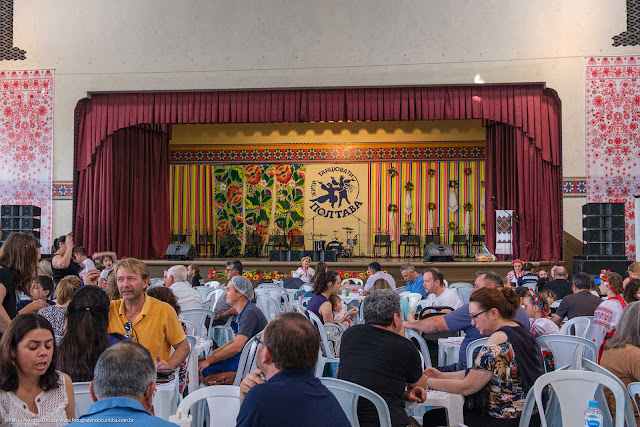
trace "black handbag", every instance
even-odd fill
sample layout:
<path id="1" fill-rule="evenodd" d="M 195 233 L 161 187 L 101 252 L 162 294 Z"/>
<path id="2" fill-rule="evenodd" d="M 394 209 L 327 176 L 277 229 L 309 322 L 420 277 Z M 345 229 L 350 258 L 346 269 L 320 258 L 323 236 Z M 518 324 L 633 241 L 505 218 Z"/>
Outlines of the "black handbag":
<path id="1" fill-rule="evenodd" d="M 484 387 L 477 392 L 470 395 L 465 396 L 464 401 L 463 408 L 463 412 L 467 413 L 470 412 L 481 412 L 485 411 L 486 404 L 488 399 L 488 395 L 486 387 Z M 471 369 L 466 369 L 467 376 L 470 370 Z"/>

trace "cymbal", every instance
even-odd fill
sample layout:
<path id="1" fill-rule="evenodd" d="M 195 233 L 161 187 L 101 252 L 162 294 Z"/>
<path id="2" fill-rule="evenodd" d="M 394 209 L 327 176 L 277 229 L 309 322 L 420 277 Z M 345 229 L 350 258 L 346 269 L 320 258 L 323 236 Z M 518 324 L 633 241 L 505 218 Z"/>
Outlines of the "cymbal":
<path id="1" fill-rule="evenodd" d="M 354 229 L 350 227 L 344 227 L 341 229 L 349 231 L 353 231 Z"/>

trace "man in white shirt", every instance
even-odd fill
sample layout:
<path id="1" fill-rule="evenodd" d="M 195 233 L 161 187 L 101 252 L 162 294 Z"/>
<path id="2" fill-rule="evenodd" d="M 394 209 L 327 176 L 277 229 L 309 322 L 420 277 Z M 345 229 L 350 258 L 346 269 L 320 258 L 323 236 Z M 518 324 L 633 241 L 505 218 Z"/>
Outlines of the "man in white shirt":
<path id="1" fill-rule="evenodd" d="M 396 289 L 395 279 L 391 275 L 387 273 L 382 271 L 381 265 L 377 262 L 371 262 L 368 267 L 368 271 L 370 275 L 365 284 L 363 292 L 365 296 L 370 294 L 372 292 L 372 288 L 376 280 L 380 279 L 384 279 L 388 282 L 392 289 Z"/>
<path id="2" fill-rule="evenodd" d="M 425 307 L 429 307 L 444 306 L 453 308 L 454 310 L 462 306 L 462 303 L 456 291 L 450 289 L 445 286 L 442 272 L 436 268 L 431 267 L 426 269 L 423 276 L 425 289 L 428 294 L 426 301 Z M 447 310 L 444 312 L 448 312 L 451 310 Z"/>
<path id="3" fill-rule="evenodd" d="M 166 275 L 164 282 L 175 295 L 182 311 L 192 309 L 202 309 L 202 300 L 199 292 L 191 287 L 191 284 L 187 280 L 187 269 L 182 265 L 175 265 L 168 269 Z"/>
<path id="4" fill-rule="evenodd" d="M 84 247 L 78 247 L 73 249 L 73 253 L 75 262 L 83 268 L 80 272 L 78 277 L 83 278 L 86 273 L 90 270 L 96 269 L 95 265 L 92 259 L 88 257 L 88 253 Z"/>

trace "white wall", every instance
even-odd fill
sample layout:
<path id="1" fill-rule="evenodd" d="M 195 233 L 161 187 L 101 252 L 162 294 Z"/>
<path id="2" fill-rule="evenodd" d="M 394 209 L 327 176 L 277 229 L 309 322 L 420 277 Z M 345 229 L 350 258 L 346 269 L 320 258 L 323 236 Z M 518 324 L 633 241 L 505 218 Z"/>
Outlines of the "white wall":
<path id="1" fill-rule="evenodd" d="M 477 73 L 488 83 L 544 82 L 559 93 L 563 107 L 564 176 L 585 176 L 584 129 L 584 58 L 590 56 L 638 54 L 638 47 L 613 48 L 611 37 L 626 29 L 625 0 L 545 0 L 527 1 L 505 0 L 358 0 L 348 1 L 326 0 L 132 0 L 14 0 L 14 44 L 27 51 L 26 61 L 0 61 L 0 69 L 55 68 L 56 74 L 54 153 L 54 180 L 72 179 L 73 111 L 77 100 L 97 91 L 180 90 L 192 89 L 470 84 Z M 71 223 L 71 201 L 54 201 L 54 236 L 69 230 Z M 565 230 L 580 237 L 580 224 L 576 219 L 584 199 L 565 200 Z"/>

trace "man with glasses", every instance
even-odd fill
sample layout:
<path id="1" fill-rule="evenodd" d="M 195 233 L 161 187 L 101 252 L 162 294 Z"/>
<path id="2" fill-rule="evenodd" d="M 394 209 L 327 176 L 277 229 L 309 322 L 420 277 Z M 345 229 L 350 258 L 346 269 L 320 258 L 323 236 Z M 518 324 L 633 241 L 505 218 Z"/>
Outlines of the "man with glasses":
<path id="1" fill-rule="evenodd" d="M 118 333 L 123 335 L 131 341 L 138 343 L 147 349 L 155 360 L 159 370 L 175 370 L 186 358 L 190 352 L 190 347 L 181 324 L 173 307 L 166 303 L 147 296 L 145 292 L 149 284 L 149 272 L 147 266 L 139 260 L 132 258 L 119 260 L 112 274 L 116 274 L 117 286 L 122 299 L 111 302 L 109 314 L 109 333 Z M 173 354 L 169 353 L 172 347 L 174 350 Z"/>
<path id="2" fill-rule="evenodd" d="M 241 405 L 237 421 L 237 426 L 276 426 L 291 425 L 294 419 L 301 425 L 310 426 L 351 426 L 336 397 L 314 376 L 314 370 L 318 357 L 320 339 L 316 329 L 306 317 L 297 313 L 283 313 L 272 320 L 261 334 L 255 336 L 259 344 L 256 353 L 256 362 L 258 369 L 246 375 L 240 386 L 240 395 Z"/>
<path id="3" fill-rule="evenodd" d="M 424 285 L 423 275 L 418 274 L 413 265 L 409 263 L 405 263 L 400 268 L 400 272 L 402 276 L 406 283 L 405 291 L 413 293 L 420 293 L 424 300 L 427 296 L 427 294 Z"/>
<path id="4" fill-rule="evenodd" d="M 199 370 L 204 378 L 213 374 L 237 371 L 241 352 L 247 341 L 265 328 L 267 324 L 266 318 L 260 309 L 250 301 L 253 297 L 253 286 L 250 280 L 242 276 L 233 276 L 227 285 L 226 296 L 227 301 L 232 305 L 238 314 L 237 322 L 233 327 L 237 334 L 233 340 L 216 349 L 205 359 L 199 361 Z"/>
<path id="5" fill-rule="evenodd" d="M 214 320 L 213 325 L 221 325 L 226 323 L 229 317 L 237 314 L 237 312 L 233 305 L 228 303 L 226 293 L 219 297 L 213 309 L 214 313 Z M 243 272 L 243 266 L 241 262 L 237 260 L 231 260 L 226 263 L 226 277 L 230 282 L 233 277 L 242 276 Z"/>
<path id="6" fill-rule="evenodd" d="M 469 343 L 479 338 L 485 337 L 475 327 L 469 314 L 469 304 L 465 304 L 457 309 L 442 316 L 435 316 L 416 322 L 404 322 L 405 327 L 416 331 L 431 334 L 443 332 L 452 332 L 465 331 L 465 336 L 460 347 L 458 362 L 447 366 L 437 367 L 442 372 L 453 372 L 467 369 L 466 358 L 466 349 Z M 503 287 L 502 277 L 494 272 L 484 271 L 476 272 L 476 278 L 474 284 L 474 292 L 483 287 L 490 287 L 499 288 Z M 517 312 L 514 320 L 529 328 L 529 321 L 525 310 L 521 307 Z"/>

